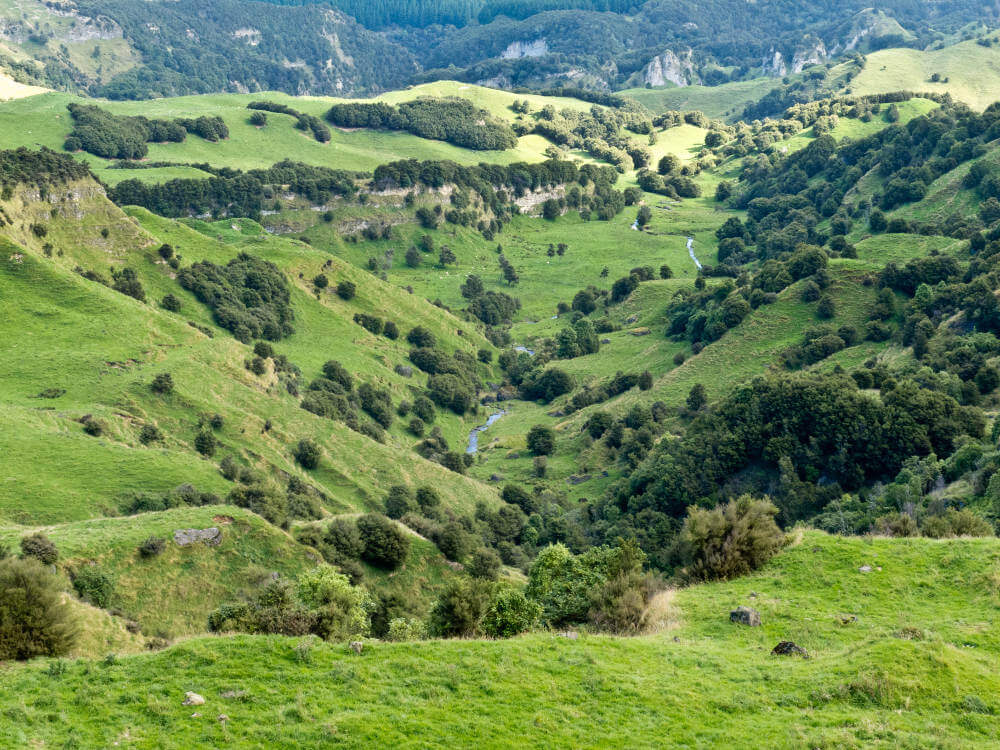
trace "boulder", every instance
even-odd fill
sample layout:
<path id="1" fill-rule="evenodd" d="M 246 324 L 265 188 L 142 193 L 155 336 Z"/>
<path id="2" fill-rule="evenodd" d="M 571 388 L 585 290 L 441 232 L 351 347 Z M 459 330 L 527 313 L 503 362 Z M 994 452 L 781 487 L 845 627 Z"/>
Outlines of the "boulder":
<path id="1" fill-rule="evenodd" d="M 744 606 L 740 606 L 730 612 L 730 622 L 740 624 L 752 627 L 757 627 L 761 626 L 761 620 L 759 612 L 755 609 Z"/>
<path id="2" fill-rule="evenodd" d="M 413 374 L 413 369 L 411 366 L 403 365 L 396 365 L 394 369 L 397 374 L 403 377 L 410 378 Z"/>
<path id="3" fill-rule="evenodd" d="M 799 655 L 808 660 L 809 656 L 805 649 L 790 641 L 782 641 L 777 644 L 772 651 L 772 655 L 777 655 L 788 656 Z"/>
<path id="4" fill-rule="evenodd" d="M 589 474 L 585 474 L 583 475 L 570 475 L 566 480 L 568 484 L 575 486 L 586 482 L 591 480 L 593 477 Z"/>
<path id="5" fill-rule="evenodd" d="M 211 527 L 204 529 L 182 529 L 174 531 L 174 541 L 179 546 L 186 546 L 198 542 L 202 542 L 210 546 L 216 546 L 221 543 L 222 537 L 220 529 L 216 527 Z"/>
<path id="6" fill-rule="evenodd" d="M 359 655 L 363 652 L 363 642 L 357 641 L 351 641 L 350 646 L 351 650 L 355 653 Z"/>
<path id="7" fill-rule="evenodd" d="M 579 634 L 574 631 L 563 631 L 555 633 L 557 636 L 573 640 L 579 639 Z"/>
<path id="8" fill-rule="evenodd" d="M 205 701 L 204 697 L 192 691 L 185 692 L 185 699 L 181 705 L 190 706 L 204 705 Z"/>

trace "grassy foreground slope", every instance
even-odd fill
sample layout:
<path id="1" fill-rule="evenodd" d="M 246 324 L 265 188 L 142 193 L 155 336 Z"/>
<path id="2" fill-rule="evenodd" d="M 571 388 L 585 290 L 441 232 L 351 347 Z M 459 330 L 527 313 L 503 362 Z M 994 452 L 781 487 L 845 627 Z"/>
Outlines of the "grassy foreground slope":
<path id="1" fill-rule="evenodd" d="M 846 539 L 809 531 L 758 573 L 734 582 L 696 586 L 676 593 L 664 632 L 636 639 L 584 635 L 574 641 L 543 632 L 508 641 L 446 641 L 367 645 L 360 657 L 341 645 L 272 637 L 194 639 L 157 654 L 123 657 L 114 663 L 70 662 L 62 675 L 43 662 L 6 667 L 0 689 L 8 720 L 0 723 L 0 739 L 10 746 L 56 745 L 180 748 L 219 746 L 447 746 L 508 747 L 515 736 L 519 747 L 697 746 L 834 747 L 990 747 L 1000 742 L 995 714 L 1000 683 L 995 667 L 1000 647 L 996 631 L 1000 549 L 996 540 Z M 741 603 L 760 609 L 764 627 L 751 629 L 729 623 L 728 611 Z M 809 660 L 771 656 L 771 647 L 788 638 L 810 651 Z M 194 709 L 180 705 L 188 689 L 204 695 L 207 704 Z"/>

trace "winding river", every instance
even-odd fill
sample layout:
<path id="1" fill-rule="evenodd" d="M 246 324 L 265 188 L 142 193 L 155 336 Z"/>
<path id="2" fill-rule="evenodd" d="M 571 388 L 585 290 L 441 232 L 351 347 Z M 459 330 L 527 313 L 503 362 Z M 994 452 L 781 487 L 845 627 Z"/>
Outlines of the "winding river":
<path id="1" fill-rule="evenodd" d="M 488 428 L 502 417 L 507 414 L 507 410 L 502 410 L 489 416 L 485 424 L 476 427 L 470 432 L 466 452 L 468 454 L 477 454 L 479 437 L 480 433 L 485 432 Z"/>

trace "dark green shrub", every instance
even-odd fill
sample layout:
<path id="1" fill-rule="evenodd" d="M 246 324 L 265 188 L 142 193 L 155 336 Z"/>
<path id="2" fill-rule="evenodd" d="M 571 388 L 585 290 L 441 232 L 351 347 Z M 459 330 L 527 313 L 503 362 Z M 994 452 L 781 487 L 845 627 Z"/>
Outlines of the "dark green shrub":
<path id="1" fill-rule="evenodd" d="M 293 452 L 296 461 L 304 468 L 308 470 L 312 470 L 318 467 L 322 454 L 321 449 L 312 439 L 301 439 L 297 444 Z"/>
<path id="2" fill-rule="evenodd" d="M 541 425 L 535 425 L 529 431 L 526 438 L 527 448 L 537 455 L 551 455 L 555 450 L 555 434 L 552 429 Z"/>
<path id="3" fill-rule="evenodd" d="M 494 581 L 498 579 L 502 564 L 500 557 L 495 551 L 489 548 L 484 547 L 474 551 L 466 568 L 470 575 L 475 578 L 485 580 Z"/>
<path id="4" fill-rule="evenodd" d="M 350 559 L 358 559 L 365 553 L 365 544 L 355 520 L 342 518 L 335 518 L 329 524 L 324 538 L 326 543 L 332 547 L 338 554 Z"/>
<path id="5" fill-rule="evenodd" d="M 161 300 L 161 307 L 166 310 L 172 312 L 178 312 L 181 308 L 181 302 L 175 295 L 167 293 Z"/>
<path id="6" fill-rule="evenodd" d="M 100 436 L 105 430 L 106 426 L 103 421 L 92 417 L 88 417 L 83 422 L 83 428 L 85 433 L 92 436 Z"/>
<path id="7" fill-rule="evenodd" d="M 22 557 L 29 557 L 34 558 L 46 565 L 53 565 L 58 559 L 58 551 L 55 545 L 47 536 L 40 532 L 21 538 L 20 543 Z"/>
<path id="8" fill-rule="evenodd" d="M 422 437 L 425 430 L 425 424 L 423 420 L 418 417 L 413 417 L 410 421 L 408 427 L 409 431 L 416 437 Z"/>
<path id="9" fill-rule="evenodd" d="M 363 559 L 376 566 L 388 569 L 394 569 L 400 566 L 408 554 L 410 542 L 409 536 L 383 514 L 370 513 L 358 518 L 357 527 L 364 544 Z"/>
<path id="10" fill-rule="evenodd" d="M 313 283 L 316 288 L 321 290 L 326 288 L 329 284 L 329 279 L 322 273 L 313 278 Z"/>
<path id="11" fill-rule="evenodd" d="M 217 442 L 212 432 L 206 430 L 202 430 L 195 436 L 194 445 L 195 449 L 201 454 L 208 457 L 213 456 L 216 450 Z"/>
<path id="12" fill-rule="evenodd" d="M 138 549 L 140 556 L 144 558 L 149 558 L 157 556 L 165 550 L 166 544 L 166 539 L 151 536 L 144 540 Z"/>
<path id="13" fill-rule="evenodd" d="M 156 375 L 153 379 L 150 385 L 151 390 L 155 393 L 162 394 L 169 394 L 173 392 L 174 388 L 174 383 L 172 376 L 169 372 L 165 372 Z"/>
<path id="14" fill-rule="evenodd" d="M 394 519 L 398 519 L 407 513 L 413 510 L 417 507 L 413 492 L 406 486 L 398 485 L 390 488 L 388 495 L 385 501 L 385 512 L 388 517 Z"/>
<path id="15" fill-rule="evenodd" d="M 157 426 L 150 424 L 146 424 L 140 429 L 139 436 L 139 442 L 145 445 L 162 440 L 162 433 Z"/>
<path id="16" fill-rule="evenodd" d="M 24 660 L 38 656 L 63 656 L 71 650 L 76 640 L 77 629 L 69 603 L 64 599 L 60 577 L 46 569 L 35 558 L 25 559 L 7 558 L 0 561 L 0 660 Z"/>
<path id="17" fill-rule="evenodd" d="M 352 300 L 356 294 L 356 285 L 352 282 L 347 280 L 343 280 L 338 283 L 336 291 L 339 297 L 346 301 Z"/>
<path id="18" fill-rule="evenodd" d="M 73 574 L 72 580 L 74 588 L 81 599 L 103 609 L 109 608 L 115 593 L 115 581 L 95 565 L 89 564 L 82 567 Z"/>
<path id="19" fill-rule="evenodd" d="M 453 520 L 445 525 L 440 535 L 435 541 L 441 552 L 450 560 L 458 562 L 462 560 L 468 552 L 470 544 L 469 536 L 461 524 Z"/>
<path id="20" fill-rule="evenodd" d="M 434 488 L 428 486 L 418 487 L 416 494 L 416 499 L 422 513 L 426 515 L 432 513 L 439 506 L 441 501 L 440 496 Z"/>
<path id="21" fill-rule="evenodd" d="M 464 578 L 459 578 L 452 581 L 446 586 L 433 606 L 430 616 L 431 629 L 437 635 L 445 637 L 471 637 L 480 633 L 480 623 L 492 601 L 493 584 L 486 581 Z"/>

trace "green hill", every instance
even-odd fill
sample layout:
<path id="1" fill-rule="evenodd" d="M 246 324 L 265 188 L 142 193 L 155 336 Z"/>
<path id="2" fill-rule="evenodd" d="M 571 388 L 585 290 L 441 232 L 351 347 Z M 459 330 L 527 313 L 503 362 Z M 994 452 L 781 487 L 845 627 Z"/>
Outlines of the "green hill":
<path id="1" fill-rule="evenodd" d="M 758 573 L 731 583 L 696 586 L 677 592 L 664 608 L 667 631 L 630 640 L 585 634 L 573 641 L 548 632 L 500 642 L 445 641 L 399 644 L 367 644 L 359 657 L 344 646 L 272 637 L 194 639 L 152 656 L 124 656 L 111 663 L 76 662 L 54 671 L 45 662 L 7 668 L 0 698 L 9 708 L 0 738 L 13 745 L 75 741 L 86 746 L 123 741 L 136 746 L 185 747 L 223 742 L 238 747 L 289 742 L 357 747 L 403 742 L 419 746 L 474 741 L 485 747 L 506 747 L 513 732 L 526 747 L 600 747 L 621 742 L 640 748 L 669 741 L 679 745 L 764 744 L 769 747 L 834 746 L 881 747 L 915 746 L 986 747 L 1000 742 L 995 721 L 997 641 L 995 631 L 997 544 L 991 540 L 847 540 L 808 531 Z M 759 609 L 764 626 L 752 629 L 729 623 L 728 612 L 740 603 Z M 809 651 L 809 660 L 769 654 L 779 640 L 792 640 Z M 194 709 L 180 705 L 189 689 L 205 697 L 206 705 Z M 64 721 L 51 722 L 49 699 L 60 705 Z"/>

